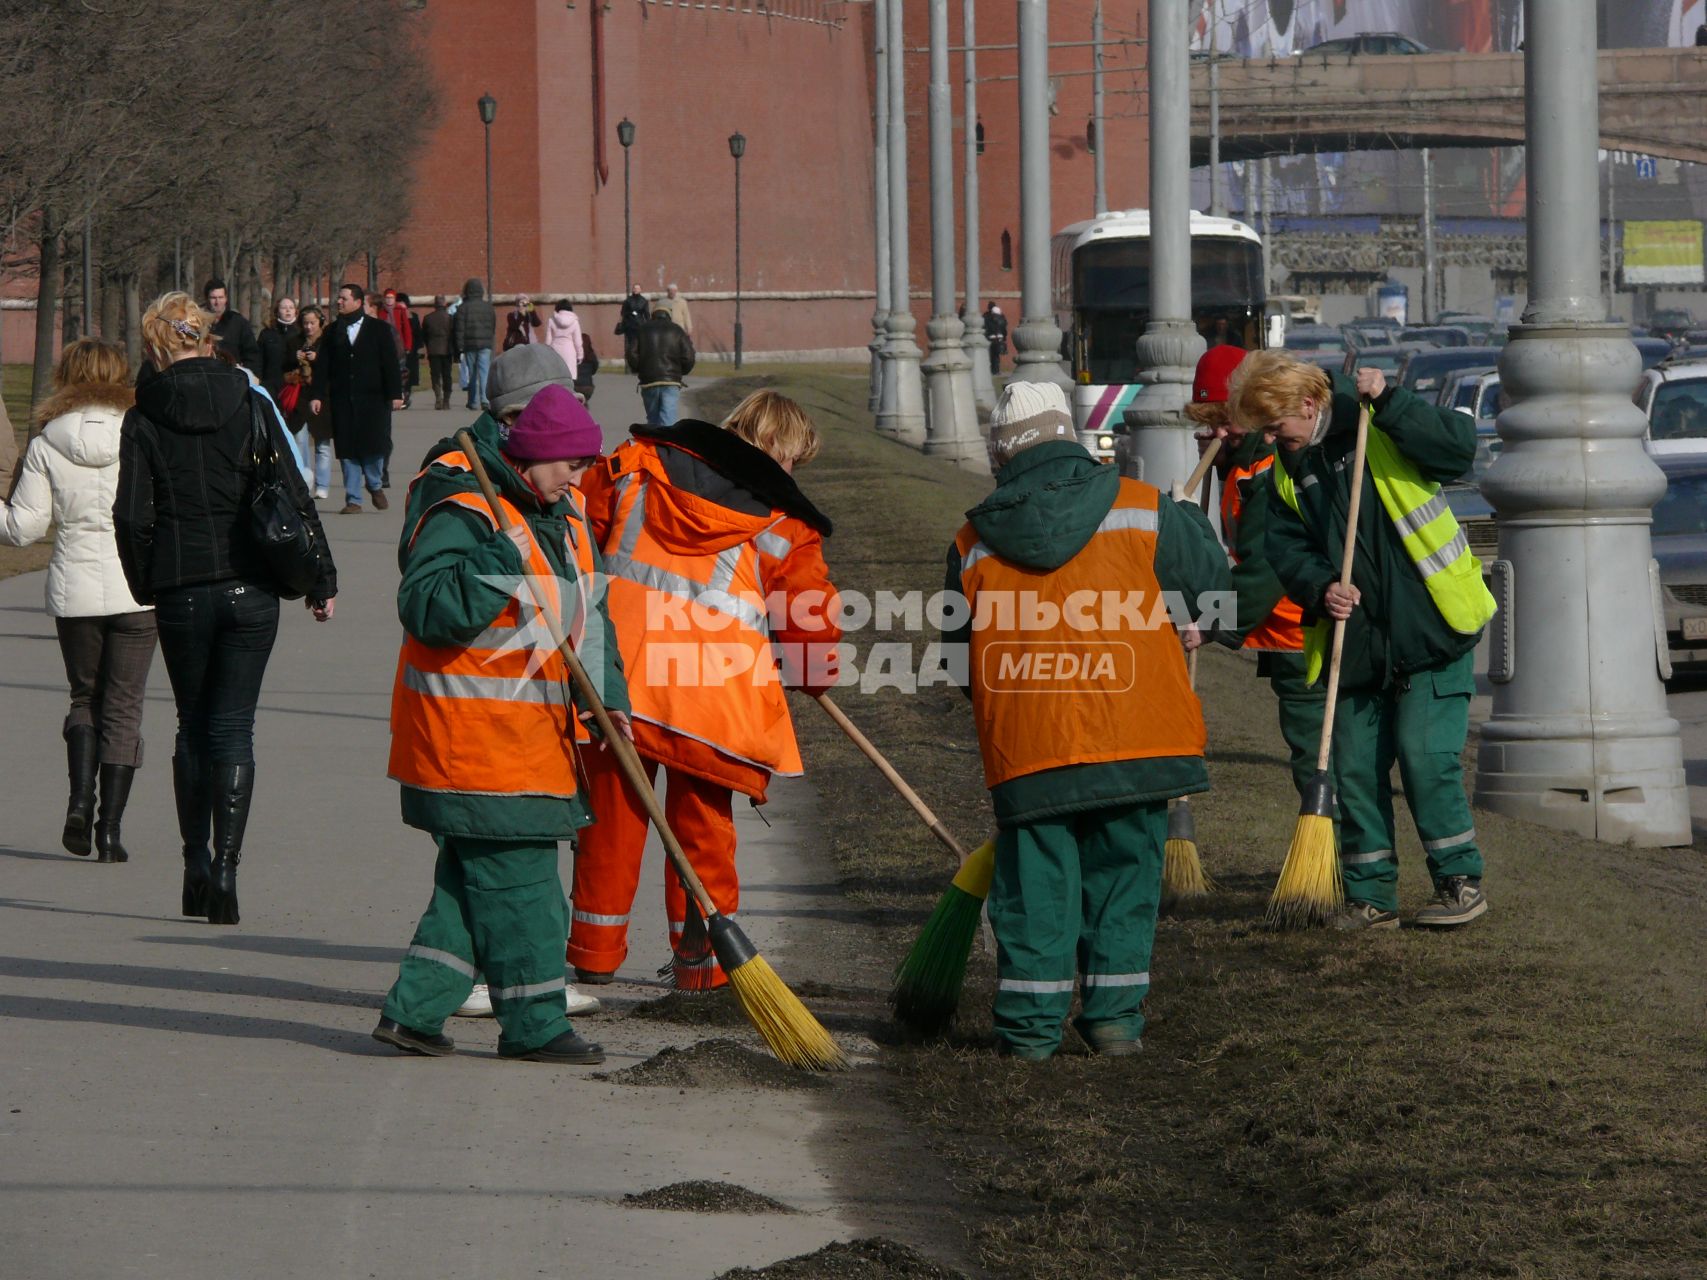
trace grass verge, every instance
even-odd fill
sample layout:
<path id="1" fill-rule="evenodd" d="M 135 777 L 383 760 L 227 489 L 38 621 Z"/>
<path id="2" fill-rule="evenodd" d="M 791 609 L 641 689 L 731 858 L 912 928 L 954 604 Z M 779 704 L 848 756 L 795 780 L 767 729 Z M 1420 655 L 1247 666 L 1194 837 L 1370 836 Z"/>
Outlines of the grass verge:
<path id="1" fill-rule="evenodd" d="M 0 395 L 4 400 L 8 418 L 13 425 L 20 459 L 26 446 L 28 434 L 30 392 L 32 373 L 30 365 L 13 363 L 0 366 Z M 51 535 L 47 539 L 23 549 L 0 545 L 0 579 L 44 568 L 52 555 Z M 8 495 L 0 492 L 0 499 Z"/>
<path id="2" fill-rule="evenodd" d="M 1599 845 L 1479 812 L 1492 912 L 1469 930 L 1441 937 L 1410 928 L 1386 937 L 1266 933 L 1258 925 L 1297 812 L 1269 693 L 1238 656 L 1214 650 L 1200 666 L 1214 791 L 1193 801 L 1205 860 L 1223 892 L 1159 928 L 1144 1056 L 1102 1061 L 1072 1050 L 1041 1067 L 998 1059 L 989 1051 L 990 960 L 975 949 L 957 1032 L 944 1043 L 889 1043 L 882 1057 L 896 1097 L 980 1208 L 965 1224 L 975 1256 L 1003 1276 L 1149 1275 L 1175 1277 L 1692 1277 L 1707 1274 L 1707 1099 L 1702 1056 L 1706 873 L 1699 851 L 1641 851 Z M 990 484 L 874 435 L 862 376 L 789 367 L 721 381 L 699 392 L 700 413 L 710 418 L 757 385 L 774 385 L 805 403 L 826 438 L 824 452 L 800 479 L 838 527 L 826 550 L 837 585 L 866 592 L 938 589 L 951 534 Z M 797 699 L 802 747 L 825 801 L 818 823 L 851 898 L 875 910 L 865 971 L 893 967 L 951 873 L 943 852 L 821 713 Z M 968 706 L 958 691 L 935 687 L 906 696 L 891 688 L 843 688 L 835 696 L 966 843 L 991 827 Z M 1402 901 L 1413 909 L 1428 891 L 1415 831 L 1401 816 Z M 913 642 L 915 657 L 926 635 L 897 627 L 854 634 L 863 659 L 873 642 Z"/>

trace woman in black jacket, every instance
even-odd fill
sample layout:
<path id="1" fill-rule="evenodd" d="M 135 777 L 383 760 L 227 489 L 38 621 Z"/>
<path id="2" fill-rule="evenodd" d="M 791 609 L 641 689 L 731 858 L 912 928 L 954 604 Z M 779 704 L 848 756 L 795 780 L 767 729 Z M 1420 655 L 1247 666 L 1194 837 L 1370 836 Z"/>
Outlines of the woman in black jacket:
<path id="1" fill-rule="evenodd" d="M 302 330 L 298 320 L 297 302 L 291 297 L 281 297 L 276 301 L 274 319 L 264 327 L 259 336 L 260 368 L 256 371 L 259 381 L 276 403 L 280 401 L 286 373 L 295 372 L 296 354 L 302 343 Z"/>
<path id="2" fill-rule="evenodd" d="M 212 357 L 212 317 L 181 291 L 159 297 L 142 319 L 143 338 L 158 374 L 143 383 L 121 429 L 119 478 L 113 512 L 119 555 L 133 597 L 155 606 L 160 645 L 174 692 L 179 722 L 172 770 L 184 856 L 183 914 L 208 916 L 210 923 L 237 924 L 236 874 L 254 783 L 253 726 L 262 678 L 277 633 L 279 590 L 249 526 L 251 395 L 247 375 Z M 297 469 L 288 462 L 274 469 L 315 540 L 321 568 L 306 603 L 318 621 L 330 619 L 337 587 L 334 565 L 310 497 Z M 278 458 L 290 459 L 289 446 L 270 407 L 261 414 Z"/>

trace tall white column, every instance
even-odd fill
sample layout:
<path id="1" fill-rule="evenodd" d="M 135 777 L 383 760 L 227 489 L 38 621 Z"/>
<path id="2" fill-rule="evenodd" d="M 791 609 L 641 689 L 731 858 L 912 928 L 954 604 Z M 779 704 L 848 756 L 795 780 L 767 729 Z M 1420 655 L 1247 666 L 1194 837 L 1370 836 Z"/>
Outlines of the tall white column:
<path id="1" fill-rule="evenodd" d="M 975 0 L 963 0 L 964 88 L 964 125 L 963 129 L 965 230 L 965 323 L 964 345 L 971 363 L 975 403 L 981 412 L 986 413 L 993 407 L 995 395 L 981 313 L 980 214 L 977 139 L 976 43 Z"/>
<path id="2" fill-rule="evenodd" d="M 884 402 L 884 384 L 886 376 L 887 320 L 890 309 L 890 251 L 888 183 L 888 141 L 887 0 L 874 0 L 874 211 L 875 309 L 872 319 L 874 337 L 870 345 L 871 357 L 869 410 L 876 415 Z"/>
<path id="3" fill-rule="evenodd" d="M 1067 388 L 1072 382 L 1060 365 L 1061 332 L 1053 317 L 1051 290 L 1051 206 L 1048 89 L 1048 0 L 1018 0 L 1018 73 L 1020 128 L 1021 242 L 1021 322 L 1014 333 L 1015 359 L 1014 381 L 1052 382 Z"/>
<path id="4" fill-rule="evenodd" d="M 914 340 L 917 324 L 912 312 L 909 253 L 904 20 L 904 0 L 887 0 L 889 115 L 888 145 L 891 266 L 891 310 L 886 321 L 889 366 L 892 376 L 893 396 L 889 396 L 890 382 L 886 380 L 884 403 L 880 406 L 877 425 L 880 432 L 917 447 L 925 440 L 924 400 L 920 369 L 920 352 Z"/>

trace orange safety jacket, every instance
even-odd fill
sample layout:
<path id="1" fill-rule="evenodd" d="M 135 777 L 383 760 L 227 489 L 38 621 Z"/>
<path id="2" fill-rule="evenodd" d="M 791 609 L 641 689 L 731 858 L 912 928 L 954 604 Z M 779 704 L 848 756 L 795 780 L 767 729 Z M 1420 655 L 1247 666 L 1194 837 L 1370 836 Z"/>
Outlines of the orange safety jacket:
<path id="1" fill-rule="evenodd" d="M 1009 562 L 988 548 L 969 522 L 956 537 L 963 591 L 972 609 L 969 675 L 987 786 L 992 788 L 1018 777 L 1063 766 L 1150 758 L 1203 756 L 1206 738 L 1199 702 L 1190 687 L 1184 657 L 1154 569 L 1160 492 L 1153 486 L 1123 477 L 1115 502 L 1087 544 L 1071 559 L 1054 570 L 1029 569 Z"/>
<path id="2" fill-rule="evenodd" d="M 1301 607 L 1289 597 L 1282 595 L 1266 618 L 1249 632 L 1241 647 L 1255 651 L 1301 652 L 1304 646 Z M 1248 466 L 1234 466 L 1225 477 L 1222 494 L 1222 525 L 1229 535 L 1236 528 L 1245 505 L 1247 486 L 1276 463 L 1271 451 Z"/>
<path id="3" fill-rule="evenodd" d="M 765 589 L 798 546 L 818 546 L 819 535 L 799 520 L 775 510 L 761 516 L 736 511 L 670 483 L 658 444 L 632 439 L 600 462 L 585 480 L 590 520 L 603 548 L 608 606 L 628 680 L 636 744 L 643 755 L 762 800 L 770 775 L 799 776 L 803 768 L 784 692 Z M 825 594 L 825 613 L 835 609 L 835 595 L 816 550 L 806 559 L 817 566 L 815 585 Z M 814 633 L 832 647 L 840 634 L 832 624 Z"/>
<path id="4" fill-rule="evenodd" d="M 576 630 L 573 620 L 587 616 L 583 601 L 564 598 L 563 584 L 530 529 L 526 558 L 529 578 L 481 634 L 464 646 L 430 646 L 406 633 L 399 657 L 392 699 L 389 776 L 407 786 L 429 791 L 469 795 L 573 797 L 578 789 L 573 744 L 590 741 L 590 734 L 572 712 L 569 671 L 540 612 L 537 590 L 571 636 Z M 568 539 L 578 576 L 571 589 L 582 596 L 594 578 L 592 539 L 577 501 Z M 431 514 L 446 506 L 460 507 L 498 527 L 482 494 L 461 491 L 429 507 L 410 534 L 411 546 Z M 431 465 L 467 471 L 470 463 L 462 452 L 450 452 L 435 459 Z M 529 529 L 522 512 L 502 496 L 499 503 L 510 523 Z"/>

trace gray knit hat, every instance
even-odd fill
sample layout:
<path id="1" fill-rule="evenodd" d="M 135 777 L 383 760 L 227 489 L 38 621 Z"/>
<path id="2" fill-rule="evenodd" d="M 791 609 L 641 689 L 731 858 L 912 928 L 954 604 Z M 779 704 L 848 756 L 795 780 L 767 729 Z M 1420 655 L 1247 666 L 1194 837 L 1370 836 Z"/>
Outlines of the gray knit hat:
<path id="1" fill-rule="evenodd" d="M 547 385 L 557 385 L 573 390 L 573 376 L 561 354 L 549 345 L 527 344 L 515 346 L 492 362 L 488 376 L 487 396 L 490 409 L 494 417 L 505 409 L 524 407 L 540 389 Z"/>
<path id="2" fill-rule="evenodd" d="M 1054 440 L 1076 440 L 1077 436 L 1064 390 L 1053 383 L 1015 382 L 1008 384 L 1001 393 L 992 411 L 989 435 L 989 449 L 992 465 L 998 469 L 1023 450 Z"/>

